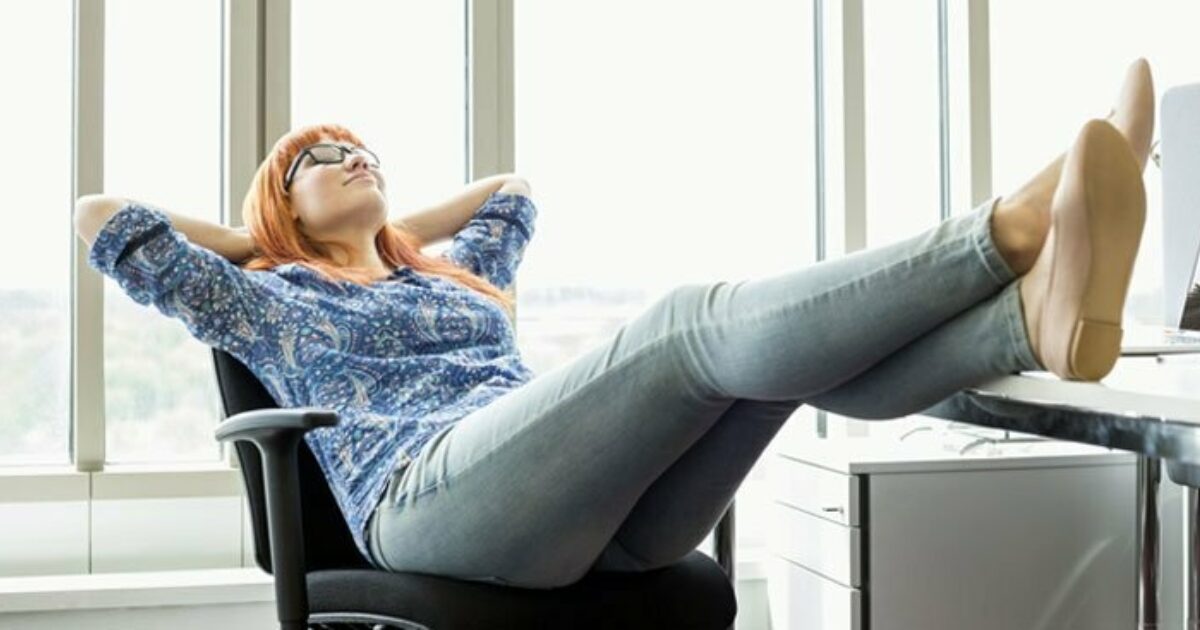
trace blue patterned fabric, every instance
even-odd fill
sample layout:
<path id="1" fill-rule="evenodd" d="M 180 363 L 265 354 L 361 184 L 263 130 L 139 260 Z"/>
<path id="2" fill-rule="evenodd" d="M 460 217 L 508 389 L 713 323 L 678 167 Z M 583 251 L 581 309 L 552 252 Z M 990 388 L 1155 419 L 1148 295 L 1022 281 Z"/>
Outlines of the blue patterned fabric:
<path id="1" fill-rule="evenodd" d="M 303 265 L 291 263 L 260 271 L 246 271 L 210 250 L 192 243 L 154 206 L 129 202 L 107 220 L 94 241 L 88 259 L 89 266 L 114 279 L 131 298 L 182 322 L 195 338 L 239 358 L 259 379 L 281 407 L 320 407 L 338 411 L 340 425 L 310 431 L 305 439 L 319 462 L 362 554 L 369 558 L 363 531 L 394 467 L 409 462 L 430 438 L 470 413 L 534 378 L 516 349 L 513 325 L 500 305 L 459 283 L 403 267 L 367 288 L 343 280 L 331 283 Z M 536 206 L 523 195 L 497 193 L 490 196 L 454 237 L 444 256 L 507 291 L 534 230 Z"/>

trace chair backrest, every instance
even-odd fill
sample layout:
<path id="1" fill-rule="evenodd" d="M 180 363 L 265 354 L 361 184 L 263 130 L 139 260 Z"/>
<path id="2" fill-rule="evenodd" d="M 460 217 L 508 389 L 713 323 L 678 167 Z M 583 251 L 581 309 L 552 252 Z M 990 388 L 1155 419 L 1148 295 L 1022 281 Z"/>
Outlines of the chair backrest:
<path id="1" fill-rule="evenodd" d="M 320 467 L 307 444 L 302 439 L 298 445 L 297 462 L 299 467 L 300 495 L 306 571 L 336 568 L 372 568 L 357 548 Z M 226 352 L 212 348 L 218 384 L 226 418 L 251 410 L 280 407 L 253 373 L 239 360 Z M 267 572 L 272 570 L 261 457 L 256 446 L 247 442 L 236 442 L 236 450 L 246 489 L 251 518 L 257 564 Z"/>

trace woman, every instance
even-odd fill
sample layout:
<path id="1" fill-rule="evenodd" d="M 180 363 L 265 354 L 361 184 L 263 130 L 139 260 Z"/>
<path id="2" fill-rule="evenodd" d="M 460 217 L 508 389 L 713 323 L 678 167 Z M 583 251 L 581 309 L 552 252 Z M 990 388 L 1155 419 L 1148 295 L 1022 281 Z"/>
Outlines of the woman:
<path id="1" fill-rule="evenodd" d="M 1121 314 L 1144 219 L 1143 171 L 1153 130 L 1154 94 L 1148 65 L 1140 59 L 1130 67 L 1112 115 L 1086 123 L 1069 150 L 1020 188 L 906 241 L 762 279 L 678 286 L 589 353 L 536 377 L 523 364 L 514 345 L 506 295 L 537 217 L 527 186 L 514 177 L 489 178 L 471 185 L 452 214 L 451 205 L 389 225 L 384 181 L 375 158 L 352 133 L 336 125 L 299 129 L 281 139 L 257 172 L 242 212 L 249 231 L 211 239 L 220 229 L 134 202 L 106 197 L 81 198 L 76 222 L 94 268 L 112 277 L 135 299 L 183 321 L 193 335 L 242 359 L 283 407 L 316 406 L 338 410 L 342 423 L 307 435 L 362 553 L 381 569 L 426 573 L 532 588 L 554 588 L 574 582 L 588 571 L 645 571 L 673 563 L 704 540 L 773 436 L 801 403 L 864 419 L 897 417 L 926 409 L 966 386 L 1020 370 L 1047 369 L 1065 378 L 1099 380 L 1118 357 Z M 443 258 L 419 253 L 426 239 L 454 236 Z"/>

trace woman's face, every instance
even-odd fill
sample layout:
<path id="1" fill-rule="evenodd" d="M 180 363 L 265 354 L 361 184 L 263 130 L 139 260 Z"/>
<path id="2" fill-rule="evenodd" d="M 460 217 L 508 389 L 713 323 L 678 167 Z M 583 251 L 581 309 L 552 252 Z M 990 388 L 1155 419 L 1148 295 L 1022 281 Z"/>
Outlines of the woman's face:
<path id="1" fill-rule="evenodd" d="M 360 151 L 345 156 L 341 163 L 316 163 L 310 155 L 305 155 L 298 166 L 287 192 L 290 198 L 292 218 L 300 223 L 301 230 L 311 236 L 334 236 L 367 231 L 372 235 L 386 223 L 387 217 L 386 183 L 379 169 L 369 164 L 368 160 Z M 324 138 L 320 142 L 353 148 L 352 143 Z"/>

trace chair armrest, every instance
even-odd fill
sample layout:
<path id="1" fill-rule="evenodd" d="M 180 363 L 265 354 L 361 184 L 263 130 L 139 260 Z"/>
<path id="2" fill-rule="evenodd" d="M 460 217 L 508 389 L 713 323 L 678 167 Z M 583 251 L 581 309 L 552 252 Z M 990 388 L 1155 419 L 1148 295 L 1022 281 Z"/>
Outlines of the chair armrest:
<path id="1" fill-rule="evenodd" d="M 306 407 L 304 408 L 277 408 L 253 410 L 237 414 L 221 422 L 215 431 L 216 439 L 221 442 L 247 440 L 262 446 L 281 433 L 297 432 L 301 435 L 314 428 L 330 426 L 335 426 L 338 422 L 337 413 L 325 409 Z"/>
<path id="2" fill-rule="evenodd" d="M 307 627 L 308 613 L 307 590 L 297 457 L 298 444 L 309 430 L 320 427 L 334 426 L 339 422 L 336 412 L 318 408 L 268 408 L 239 413 L 221 422 L 215 430 L 217 441 L 248 441 L 256 446 L 261 456 L 271 558 L 271 571 L 274 577 L 279 623 L 282 630 L 302 630 Z"/>

